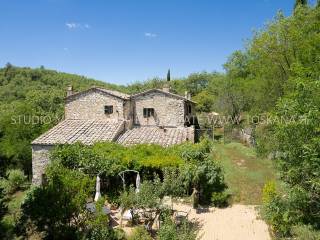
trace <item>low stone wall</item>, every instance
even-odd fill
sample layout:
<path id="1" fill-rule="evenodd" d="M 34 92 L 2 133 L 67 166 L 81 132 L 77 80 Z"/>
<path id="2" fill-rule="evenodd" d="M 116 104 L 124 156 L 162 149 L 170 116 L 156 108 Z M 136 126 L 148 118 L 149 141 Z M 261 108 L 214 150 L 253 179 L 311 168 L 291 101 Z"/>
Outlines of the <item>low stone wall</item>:
<path id="1" fill-rule="evenodd" d="M 49 162 L 49 158 L 50 152 L 54 146 L 50 145 L 32 145 L 32 183 L 35 185 L 41 185 L 43 179 L 42 179 L 45 169 Z"/>
<path id="2" fill-rule="evenodd" d="M 227 142 L 234 140 L 238 140 L 250 146 L 254 146 L 255 144 L 254 133 L 254 129 L 249 127 L 245 128 L 225 128 L 224 131 L 224 141 Z"/>
<path id="3" fill-rule="evenodd" d="M 247 128 L 243 129 L 240 129 L 239 133 L 239 137 L 241 141 L 249 145 L 249 146 L 253 146 L 255 144 L 253 134 L 253 129 L 251 128 Z"/>

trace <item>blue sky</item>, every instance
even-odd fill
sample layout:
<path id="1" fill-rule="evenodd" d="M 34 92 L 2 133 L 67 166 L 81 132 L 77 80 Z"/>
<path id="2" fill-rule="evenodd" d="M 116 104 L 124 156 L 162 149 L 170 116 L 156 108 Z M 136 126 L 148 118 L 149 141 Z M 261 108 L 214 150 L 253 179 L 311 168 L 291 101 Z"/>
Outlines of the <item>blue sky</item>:
<path id="1" fill-rule="evenodd" d="M 142 81 L 154 77 L 165 77 L 168 68 L 170 68 L 172 77 L 183 77 L 193 72 L 206 71 L 223 71 L 222 65 L 233 51 L 242 48 L 246 39 L 250 38 L 254 29 L 259 29 L 281 9 L 287 15 L 291 13 L 294 0 L 231 0 L 225 1 L 201 0 L 108 0 L 0 0 L 0 66 L 4 66 L 8 62 L 18 66 L 38 67 L 42 65 L 49 69 L 79 74 L 112 83 L 127 84 L 138 80 Z"/>

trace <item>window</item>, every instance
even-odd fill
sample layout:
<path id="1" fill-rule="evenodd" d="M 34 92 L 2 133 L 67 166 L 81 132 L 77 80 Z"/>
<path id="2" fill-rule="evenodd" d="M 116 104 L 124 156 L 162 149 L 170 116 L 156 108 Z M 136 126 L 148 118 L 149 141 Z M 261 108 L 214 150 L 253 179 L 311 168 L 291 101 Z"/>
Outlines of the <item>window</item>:
<path id="1" fill-rule="evenodd" d="M 154 108 L 143 108 L 143 114 L 144 118 L 151 117 L 152 116 L 153 118 L 154 114 Z"/>
<path id="2" fill-rule="evenodd" d="M 113 106 L 111 105 L 106 105 L 105 107 L 104 105 L 104 110 L 105 114 L 112 114 L 113 112 Z"/>

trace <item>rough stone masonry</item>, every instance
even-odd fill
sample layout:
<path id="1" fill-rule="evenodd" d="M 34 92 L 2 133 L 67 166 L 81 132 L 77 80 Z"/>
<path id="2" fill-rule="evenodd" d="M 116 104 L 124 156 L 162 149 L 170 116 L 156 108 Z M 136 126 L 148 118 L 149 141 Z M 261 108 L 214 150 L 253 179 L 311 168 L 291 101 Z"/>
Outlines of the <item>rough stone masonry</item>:
<path id="1" fill-rule="evenodd" d="M 70 144 L 78 142 L 88 145 L 103 141 L 113 141 L 124 145 L 139 144 L 143 143 L 152 144 L 158 144 L 166 147 L 173 144 L 177 144 L 187 141 L 194 142 L 195 138 L 194 124 L 195 114 L 195 102 L 190 100 L 190 95 L 182 96 L 171 93 L 168 87 L 162 90 L 158 89 L 153 89 L 133 95 L 129 95 L 122 93 L 101 88 L 93 87 L 85 91 L 76 93 L 69 87 L 67 93 L 65 108 L 65 119 L 48 131 L 40 136 L 32 142 L 32 161 L 33 183 L 38 185 L 42 183 L 44 174 L 45 168 L 49 162 L 50 151 L 55 146 L 59 144 Z"/>

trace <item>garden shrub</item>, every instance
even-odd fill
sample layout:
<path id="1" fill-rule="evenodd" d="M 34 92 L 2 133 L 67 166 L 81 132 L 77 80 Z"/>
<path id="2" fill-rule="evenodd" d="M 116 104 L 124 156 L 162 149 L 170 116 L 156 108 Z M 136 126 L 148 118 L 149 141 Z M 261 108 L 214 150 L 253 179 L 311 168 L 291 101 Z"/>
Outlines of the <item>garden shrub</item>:
<path id="1" fill-rule="evenodd" d="M 162 184 L 159 179 L 159 178 L 156 177 L 154 181 L 145 181 L 141 184 L 139 192 L 136 195 L 136 203 L 138 207 L 138 208 L 142 208 L 146 209 L 151 208 L 155 208 L 153 209 L 159 208 L 160 202 L 159 204 L 159 200 L 166 194 L 163 194 L 162 189 Z"/>
<path id="2" fill-rule="evenodd" d="M 21 188 L 23 184 L 24 184 L 26 180 L 26 176 L 24 174 L 22 170 L 16 169 L 12 169 L 14 170 L 8 170 L 7 172 L 7 176 L 11 189 L 11 191 L 15 191 Z"/>
<path id="3" fill-rule="evenodd" d="M 229 194 L 224 191 L 225 192 L 213 192 L 211 198 L 211 203 L 216 207 L 226 207 L 228 204 L 228 200 L 230 196 Z"/>
<path id="4" fill-rule="evenodd" d="M 137 227 L 133 230 L 132 234 L 128 237 L 128 240 L 152 240 L 152 238 L 148 232 L 145 228 L 140 226 L 141 227 Z"/>
<path id="5" fill-rule="evenodd" d="M 125 234 L 123 230 L 121 229 L 113 229 L 106 226 L 98 226 L 96 227 L 90 231 L 89 235 L 85 238 L 88 240 L 126 240 Z"/>
<path id="6" fill-rule="evenodd" d="M 183 160 L 188 161 L 202 161 L 208 158 L 212 150 L 213 146 L 212 141 L 211 141 L 207 138 L 202 138 L 200 142 L 195 144 L 188 142 L 185 143 L 180 145 L 174 146 L 173 147 L 176 153 L 180 155 Z"/>
<path id="7" fill-rule="evenodd" d="M 290 224 L 289 220 L 285 215 L 286 207 L 287 207 L 285 202 L 278 194 L 276 190 L 276 186 L 274 182 L 267 182 L 263 188 L 262 201 L 263 199 L 262 214 L 265 219 L 272 227 L 276 235 L 284 236 L 290 232 Z"/>
<path id="8" fill-rule="evenodd" d="M 87 238 L 85 239 L 92 240 L 106 240 L 104 239 L 113 240 L 118 240 L 118 239 L 115 232 L 113 231 L 114 230 L 106 227 L 98 226 L 97 227 L 91 230 Z"/>
<path id="9" fill-rule="evenodd" d="M 179 168 L 175 168 L 171 167 L 172 168 L 164 168 L 163 171 L 163 182 L 161 186 L 162 188 L 162 193 L 163 197 L 165 195 L 173 197 L 181 197 L 187 194 L 188 186 L 185 180 L 179 170 Z"/>
<path id="10" fill-rule="evenodd" d="M 194 226 L 190 223 L 186 221 L 185 221 L 179 226 L 176 225 L 170 217 L 169 215 L 164 217 L 164 220 L 160 227 L 157 238 L 159 240 L 195 240 L 197 236 L 197 232 Z"/>
<path id="11" fill-rule="evenodd" d="M 5 232 L 5 227 L 2 221 L 2 219 L 6 212 L 7 212 L 6 197 L 4 189 L 0 186 L 0 239 L 3 238 L 4 238 Z"/>
<path id="12" fill-rule="evenodd" d="M 117 228 L 118 229 L 114 229 L 115 235 L 117 239 L 118 240 L 126 240 L 126 234 L 123 229 Z"/>
<path id="13" fill-rule="evenodd" d="M 272 126 L 268 125 L 257 125 L 254 132 L 255 145 L 255 149 L 258 155 L 262 157 L 267 157 L 271 154 L 273 153 L 275 147 L 274 130 Z"/>
<path id="14" fill-rule="evenodd" d="M 5 214 L 7 210 L 6 201 L 6 197 L 5 193 L 4 188 L 3 189 L 0 185 L 0 220 L 1 220 L 3 215 Z"/>
<path id="15" fill-rule="evenodd" d="M 163 223 L 162 223 L 158 232 L 158 240 L 179 240 L 178 235 L 176 228 L 176 226 L 172 220 L 169 216 L 166 216 Z"/>
<path id="16" fill-rule="evenodd" d="M 125 240 L 125 234 L 123 230 L 121 229 L 113 229 L 113 228 L 109 226 L 109 217 L 102 210 L 103 207 L 105 202 L 105 198 L 101 197 L 96 203 L 96 210 L 94 214 L 89 214 L 88 219 L 84 226 L 88 233 L 86 235 L 86 239 L 91 240 L 106 240 L 104 239 L 113 240 Z"/>
<path id="17" fill-rule="evenodd" d="M 120 208 L 121 210 L 120 215 L 121 213 L 120 223 L 121 228 L 122 226 L 122 221 L 124 213 L 128 210 L 133 208 L 133 207 L 137 205 L 137 198 L 135 192 L 135 190 L 131 184 L 129 188 L 130 189 L 122 191 L 119 197 Z"/>
<path id="18" fill-rule="evenodd" d="M 195 188 L 199 194 L 200 198 L 200 203 L 208 204 L 211 200 L 212 193 L 217 192 L 223 192 L 226 187 L 224 180 L 224 176 L 221 168 L 216 162 L 209 158 L 203 161 L 190 163 L 183 165 L 180 169 L 180 173 L 184 179 L 185 183 L 192 187 L 191 189 Z"/>
<path id="19" fill-rule="evenodd" d="M 193 223 L 186 221 L 185 221 L 177 228 L 179 240 L 196 240 L 197 238 L 197 230 Z"/>
<path id="20" fill-rule="evenodd" d="M 291 233 L 294 238 L 294 239 L 299 240 L 319 240 L 320 238 L 320 231 L 318 230 L 313 229 L 310 225 L 298 225 L 293 227 Z"/>
<path id="21" fill-rule="evenodd" d="M 18 190 L 22 188 L 24 183 L 26 182 L 26 177 L 23 172 L 19 169 L 11 169 L 6 172 L 6 179 L 1 179 L 1 185 L 4 189 L 7 194 L 9 194 L 13 193 Z"/>
<path id="22" fill-rule="evenodd" d="M 22 215 L 20 219 L 20 229 L 25 235 L 29 226 L 35 226 L 39 232 L 45 232 L 46 238 L 65 239 L 75 239 L 83 233 L 86 220 L 86 211 L 85 207 L 88 197 L 92 196 L 94 189 L 94 182 L 92 178 L 77 170 L 71 170 L 64 167 L 58 162 L 55 162 L 48 166 L 46 170 L 47 178 L 47 185 L 32 188 L 27 194 L 23 204 L 22 205 Z"/>
<path id="23" fill-rule="evenodd" d="M 119 198 L 121 209 L 121 215 L 123 215 L 125 211 L 133 208 L 140 209 L 144 211 L 152 211 L 156 215 L 145 214 L 149 216 L 147 220 L 150 224 L 154 222 L 157 216 L 163 216 L 163 213 L 167 213 L 167 209 L 162 206 L 162 201 L 164 196 L 172 196 L 170 192 L 172 188 L 168 186 L 168 181 L 164 180 L 162 183 L 156 174 L 153 181 L 147 180 L 141 183 L 140 187 L 139 192 L 135 192 L 135 190 L 132 185 L 126 190 L 122 192 Z M 133 213 L 133 218 L 131 222 L 133 225 L 137 223 L 139 219 L 135 219 L 135 214 Z M 174 185 L 174 182 L 170 182 Z"/>
<path id="24" fill-rule="evenodd" d="M 283 237 L 289 234 L 291 228 L 291 224 L 289 216 L 289 212 L 287 210 L 287 205 L 285 201 L 278 195 L 275 195 L 268 203 L 268 204 L 263 205 L 263 209 L 262 213 L 264 218 L 267 222 L 267 223 L 271 225 L 273 230 L 276 235 L 276 236 Z"/>
<path id="25" fill-rule="evenodd" d="M 96 210 L 94 214 L 91 214 L 87 222 L 85 223 L 87 228 L 89 229 L 89 233 L 87 238 L 91 240 L 99 240 L 108 239 L 112 240 L 115 239 L 115 234 L 113 230 L 114 229 L 109 228 L 109 219 L 107 215 L 102 212 L 102 209 L 104 205 L 105 200 L 106 199 L 102 197 L 96 202 L 95 206 Z"/>
<path id="26" fill-rule="evenodd" d="M 11 187 L 9 182 L 6 178 L 2 178 L 1 180 L 0 178 L 0 187 L 5 195 L 9 195 L 12 191 L 11 192 Z"/>
<path id="27" fill-rule="evenodd" d="M 291 235 L 291 230 L 292 226 L 302 223 L 307 220 L 304 215 L 305 209 L 309 208 L 310 201 L 309 196 L 301 187 L 297 186 L 290 188 L 290 189 L 286 187 L 286 194 L 280 194 L 276 189 L 274 182 L 270 182 L 265 185 L 263 192 L 263 198 L 262 215 L 266 220 L 272 227 L 276 236 L 283 237 Z"/>

